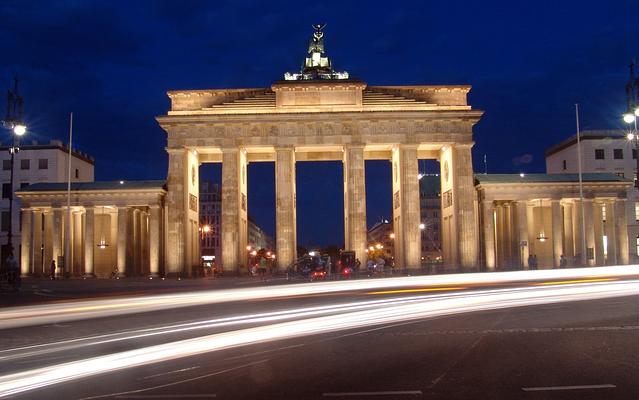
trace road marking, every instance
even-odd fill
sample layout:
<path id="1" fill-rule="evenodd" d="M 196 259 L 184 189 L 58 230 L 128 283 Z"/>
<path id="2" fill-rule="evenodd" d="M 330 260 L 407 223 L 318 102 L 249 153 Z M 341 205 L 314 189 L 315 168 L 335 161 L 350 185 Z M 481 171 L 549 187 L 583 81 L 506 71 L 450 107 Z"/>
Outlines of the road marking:
<path id="1" fill-rule="evenodd" d="M 376 396 L 399 395 L 421 395 L 423 394 L 421 390 L 409 390 L 405 391 L 388 391 L 366 392 L 346 392 L 324 393 L 321 395 L 324 397 L 335 397 L 358 396 Z"/>
<path id="2" fill-rule="evenodd" d="M 563 386 L 539 387 L 527 387 L 521 389 L 524 391 L 549 391 L 570 390 L 593 389 L 616 388 L 616 385 L 610 384 L 600 384 L 598 385 L 585 385 Z"/>
<path id="3" fill-rule="evenodd" d="M 161 376 L 178 373 L 196 369 L 200 367 L 199 366 L 195 366 L 193 367 L 180 369 L 172 371 L 161 373 L 150 375 L 143 378 L 141 378 L 141 380 L 148 379 Z"/>
<path id="4" fill-rule="evenodd" d="M 600 278 L 596 279 L 584 279 L 576 280 L 556 281 L 544 282 L 533 284 L 533 286 L 559 285 L 566 284 L 582 283 L 599 282 L 610 281 L 617 280 L 617 278 Z"/>
<path id="5" fill-rule="evenodd" d="M 270 360 L 268 359 L 261 360 L 229 368 L 211 373 L 179 381 L 171 382 L 166 384 L 140 389 L 122 392 L 86 397 L 79 400 L 89 400 L 109 397 L 113 397 L 129 395 L 130 396 L 139 393 L 168 387 L 190 382 L 197 380 L 214 376 L 251 366 L 267 362 Z M 167 396 L 164 398 L 173 398 L 176 396 Z"/>
<path id="6" fill-rule="evenodd" d="M 367 294 L 375 295 L 388 294 L 411 293 L 422 292 L 449 291 L 450 290 L 459 290 L 466 289 L 466 287 L 440 287 L 436 288 L 409 289 L 393 290 L 383 291 L 367 292 Z"/>
<path id="7" fill-rule="evenodd" d="M 116 396 L 115 399 L 177 399 L 214 398 L 216 397 L 216 394 L 168 394 L 164 395 L 160 394 L 161 395 L 130 395 Z"/>

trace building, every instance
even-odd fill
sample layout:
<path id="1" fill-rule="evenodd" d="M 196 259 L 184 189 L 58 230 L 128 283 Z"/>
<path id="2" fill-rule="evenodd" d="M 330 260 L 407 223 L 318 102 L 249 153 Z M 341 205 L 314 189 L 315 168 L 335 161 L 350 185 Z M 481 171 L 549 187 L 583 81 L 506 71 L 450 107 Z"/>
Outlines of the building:
<path id="1" fill-rule="evenodd" d="M 22 237 L 21 270 L 23 275 L 47 276 L 52 259 L 58 267 L 57 273 L 73 276 L 108 277 L 117 269 L 119 274 L 125 276 L 154 276 L 164 275 L 165 241 L 165 227 L 164 218 L 166 190 L 164 181 L 118 181 L 112 182 L 72 183 L 70 236 L 66 238 L 67 210 L 67 183 L 35 183 L 16 192 L 22 203 Z M 70 242 L 66 265 L 63 259 L 66 242 Z"/>
<path id="2" fill-rule="evenodd" d="M 628 264 L 629 260 L 626 204 L 628 192 L 632 190 L 632 182 L 615 174 L 605 173 L 583 173 L 583 201 L 581 200 L 578 174 L 491 174 L 475 176 L 480 211 L 479 215 L 482 269 L 489 271 L 499 269 L 529 269 L 528 257 L 535 255 L 540 269 L 560 267 L 563 257 L 569 266 L 594 266 Z M 580 221 L 586 222 L 583 231 Z"/>
<path id="3" fill-rule="evenodd" d="M 394 245 L 393 224 L 387 220 L 383 219 L 374 224 L 367 232 L 369 250 L 371 245 L 375 248 L 377 245 L 381 245 L 386 258 L 390 261 L 393 257 Z"/>
<path id="4" fill-rule="evenodd" d="M 581 145 L 582 173 L 611 173 L 635 181 L 634 189 L 629 191 L 626 203 L 626 216 L 628 223 L 628 233 L 629 247 L 633 260 L 637 261 L 639 254 L 639 205 L 637 201 L 639 194 L 636 183 L 637 154 L 633 142 L 627 139 L 627 133 L 621 130 L 586 130 L 581 133 Z M 576 134 L 553 146 L 546 151 L 546 169 L 548 174 L 565 173 L 578 173 L 578 150 Z"/>
<path id="5" fill-rule="evenodd" d="M 440 192 L 440 179 L 438 174 L 434 175 L 422 175 L 420 181 L 420 200 L 421 220 L 423 225 L 421 242 L 422 250 L 422 256 L 424 260 L 440 260 L 442 256 L 441 248 L 441 212 L 442 208 Z"/>
<path id="6" fill-rule="evenodd" d="M 429 85 L 375 86 L 333 70 L 324 45 L 321 29 L 314 34 L 306 54 L 310 60 L 300 73 L 290 74 L 266 88 L 235 88 L 168 91 L 170 110 L 156 119 L 166 134 L 169 159 L 167 206 L 167 245 L 167 271 L 177 275 L 200 263 L 199 253 L 191 251 L 198 238 L 199 213 L 198 200 L 199 166 L 204 163 L 222 163 L 221 255 L 224 271 L 237 271 L 242 264 L 248 242 L 247 192 L 246 171 L 248 162 L 275 162 L 277 263 L 279 271 L 285 271 L 297 256 L 295 163 L 309 161 L 342 161 L 344 170 L 344 211 L 345 247 L 354 250 L 360 260 L 365 259 L 367 245 L 365 160 L 389 160 L 392 166 L 392 225 L 396 238 L 395 263 L 403 268 L 421 268 L 420 194 L 418 179 L 418 160 L 438 160 L 441 167 L 440 179 L 442 196 L 442 255 L 450 265 L 470 269 L 476 266 L 479 252 L 471 150 L 473 145 L 472 129 L 484 113 L 468 104 L 469 85 Z"/>
<path id="7" fill-rule="evenodd" d="M 207 181 L 202 181 L 200 184 L 200 229 L 207 225 L 211 229 L 207 232 L 200 230 L 201 238 L 201 255 L 204 261 L 217 261 L 220 255 L 220 235 L 221 207 L 222 201 L 220 185 Z M 254 249 L 258 249 L 275 250 L 274 239 L 248 217 L 248 246 Z"/>
<path id="8" fill-rule="evenodd" d="M 46 144 L 41 144 L 36 141 L 19 146 L 19 150 L 14 156 L 14 177 L 13 192 L 31 184 L 47 182 L 68 182 L 68 165 L 69 149 L 61 141 L 53 140 Z M 1 146 L 0 151 L 0 160 L 2 160 L 2 170 L 0 174 L 0 178 L 2 185 L 2 198 L 0 204 L 0 217 L 1 225 L 0 242 L 3 247 L 3 254 L 6 254 L 7 237 L 9 226 L 9 199 L 12 193 L 10 182 L 11 178 L 11 155 L 8 146 Z M 72 182 L 90 182 L 94 180 L 94 160 L 91 156 L 76 150 L 72 150 L 71 177 Z M 12 221 L 13 247 L 19 251 L 21 243 L 20 226 L 20 199 L 14 198 Z"/>

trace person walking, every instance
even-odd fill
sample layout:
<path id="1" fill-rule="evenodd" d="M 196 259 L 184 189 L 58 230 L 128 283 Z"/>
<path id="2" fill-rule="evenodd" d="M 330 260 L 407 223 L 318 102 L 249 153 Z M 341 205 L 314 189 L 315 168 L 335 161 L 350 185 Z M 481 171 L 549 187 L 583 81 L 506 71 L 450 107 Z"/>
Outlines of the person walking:
<path id="1" fill-rule="evenodd" d="M 567 258 L 562 254 L 561 253 L 560 260 L 560 268 L 566 268 L 567 266 Z"/>
<path id="2" fill-rule="evenodd" d="M 528 260 L 527 261 L 529 269 L 530 270 L 534 269 L 534 259 L 532 254 L 529 254 Z"/>
<path id="3" fill-rule="evenodd" d="M 260 257 L 259 264 L 259 274 L 262 281 L 264 281 L 266 278 L 267 262 L 265 258 L 264 257 Z"/>
<path id="4" fill-rule="evenodd" d="M 51 280 L 55 280 L 56 279 L 55 275 L 56 271 L 56 265 L 55 260 L 52 260 L 50 266 L 50 278 Z"/>
<path id="5" fill-rule="evenodd" d="M 20 272 L 18 263 L 13 253 L 13 250 L 10 250 L 9 254 L 5 262 L 7 271 L 8 284 L 16 289 L 18 289 L 20 285 Z"/>
<path id="6" fill-rule="evenodd" d="M 538 269 L 538 260 L 536 254 L 534 254 L 533 257 L 533 269 L 536 270 Z"/>

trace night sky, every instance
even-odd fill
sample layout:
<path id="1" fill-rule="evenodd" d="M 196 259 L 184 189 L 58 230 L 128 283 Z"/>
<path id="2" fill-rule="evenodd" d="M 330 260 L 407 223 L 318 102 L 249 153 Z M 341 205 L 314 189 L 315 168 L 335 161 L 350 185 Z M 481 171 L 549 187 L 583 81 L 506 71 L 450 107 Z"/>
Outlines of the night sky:
<path id="1" fill-rule="evenodd" d="M 575 132 L 574 103 L 581 103 L 583 129 L 612 129 L 624 127 L 619 115 L 624 111 L 628 61 L 639 55 L 637 1 L 477 1 L 473 2 L 387 1 L 244 2 L 240 1 L 45 1 L 3 0 L 0 4 L 0 89 L 4 93 L 16 75 L 20 76 L 30 140 L 63 139 L 66 143 L 69 111 L 75 112 L 74 146 L 96 157 L 96 180 L 166 178 L 165 135 L 153 118 L 168 111 L 167 90 L 237 87 L 268 87 L 286 71 L 297 72 L 303 59 L 313 23 L 326 22 L 325 45 L 334 67 L 374 85 L 445 84 L 472 84 L 470 103 L 487 112 L 475 129 L 474 163 L 476 171 L 483 172 L 483 155 L 487 155 L 489 173 L 544 172 L 543 150 Z M 298 163 L 298 243 L 312 245 L 343 242 L 343 205 L 341 164 L 337 162 Z M 274 232 L 274 169 L 272 163 L 256 163 L 249 166 L 249 212 L 268 232 Z M 366 162 L 368 224 L 390 213 L 390 163 Z M 219 181 L 220 165 L 202 168 L 202 177 Z M 421 163 L 421 169 L 435 172 L 436 165 Z M 3 133 L 0 140 L 6 141 L 9 133 Z"/>

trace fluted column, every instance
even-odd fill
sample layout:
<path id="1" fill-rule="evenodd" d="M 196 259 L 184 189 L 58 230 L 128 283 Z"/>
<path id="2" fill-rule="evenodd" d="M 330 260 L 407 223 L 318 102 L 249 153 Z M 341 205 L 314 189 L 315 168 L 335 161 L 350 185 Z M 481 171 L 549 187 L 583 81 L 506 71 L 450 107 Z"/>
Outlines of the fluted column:
<path id="1" fill-rule="evenodd" d="M 234 273 L 240 272 L 240 266 L 245 267 L 247 263 L 246 251 L 247 239 L 247 210 L 246 181 L 246 169 L 247 165 L 245 151 L 236 148 L 223 149 L 222 182 L 221 227 L 221 241 L 222 263 L 224 271 Z"/>
<path id="2" fill-rule="evenodd" d="M 32 259 L 33 239 L 32 223 L 33 213 L 32 209 L 22 209 L 21 240 L 20 264 L 21 274 L 23 276 L 31 275 L 33 272 L 31 268 Z M 17 249 L 14 249 L 14 256 L 18 258 Z"/>
<path id="3" fill-rule="evenodd" d="M 600 266 L 604 265 L 605 261 L 604 257 L 603 244 L 603 226 L 602 222 L 603 218 L 602 205 L 599 201 L 593 201 L 593 217 L 594 219 L 592 227 L 593 227 L 595 240 L 595 265 Z"/>
<path id="4" fill-rule="evenodd" d="M 493 202 L 485 199 L 482 202 L 482 206 L 483 234 L 484 244 L 485 262 L 486 270 L 491 271 L 495 269 L 496 262 L 495 257 L 495 244 L 494 207 Z"/>
<path id="5" fill-rule="evenodd" d="M 563 231 L 565 240 L 564 245 L 564 254 L 567 259 L 571 261 L 574 256 L 574 252 L 573 221 L 573 205 L 570 203 L 563 203 L 563 219 L 564 217 Z"/>
<path id="6" fill-rule="evenodd" d="M 477 230 L 475 216 L 475 207 L 474 203 L 475 197 L 474 175 L 473 171 L 471 150 L 472 146 L 468 145 L 460 146 L 454 146 L 454 188 L 453 199 L 455 206 L 459 258 L 462 268 L 468 269 L 476 266 L 478 255 L 478 251 Z"/>
<path id="7" fill-rule="evenodd" d="M 560 259 L 563 252 L 563 231 L 561 207 L 560 200 L 554 199 L 551 202 L 552 232 L 553 254 L 553 264 L 556 269 L 560 266 Z"/>
<path id="8" fill-rule="evenodd" d="M 573 223 L 574 240 L 575 256 L 579 256 L 579 260 L 580 266 L 587 266 L 587 250 L 583 247 L 588 245 L 586 243 L 586 239 L 584 236 L 584 229 L 582 229 L 583 222 L 585 218 L 584 212 L 586 208 L 586 204 L 579 200 L 575 200 L 573 208 L 574 215 L 573 219 L 574 225 Z"/>
<path id="9" fill-rule="evenodd" d="M 414 269 L 421 267 L 421 233 L 419 226 L 421 222 L 419 192 L 419 182 L 417 178 L 418 170 L 416 146 L 400 146 L 393 148 L 392 152 L 393 198 L 393 231 L 395 235 L 395 264 L 402 268 Z M 447 246 L 455 246 L 455 243 L 448 243 Z M 443 237 L 447 237 L 446 232 Z"/>
<path id="10" fill-rule="evenodd" d="M 132 274 L 136 276 L 140 275 L 141 269 L 141 239 L 140 210 L 136 208 L 132 210 L 132 224 L 131 228 L 132 254 L 132 266 L 131 270 Z"/>
<path id="11" fill-rule="evenodd" d="M 530 239 L 528 233 L 528 224 L 527 201 L 518 201 L 516 204 L 517 221 L 518 240 L 517 244 L 519 251 L 520 266 L 524 269 L 526 269 L 527 261 L 529 254 Z"/>
<path id="12" fill-rule="evenodd" d="M 129 211 L 127 207 L 119 207 L 117 217 L 117 264 L 120 276 L 128 273 L 128 267 L 129 269 L 127 253 L 130 229 L 128 225 L 129 218 L 128 217 Z"/>
<path id="13" fill-rule="evenodd" d="M 83 249 L 82 240 L 83 236 L 82 227 L 82 211 L 74 211 L 72 214 L 72 246 L 71 250 L 73 259 L 72 264 L 72 276 L 83 276 Z"/>
<path id="14" fill-rule="evenodd" d="M 617 260 L 619 264 L 625 265 L 629 263 L 628 233 L 627 224 L 626 203 L 626 199 L 617 199 L 615 203 L 616 228 L 617 244 Z"/>
<path id="15" fill-rule="evenodd" d="M 95 212 L 93 207 L 89 206 L 85 207 L 84 228 L 84 275 L 87 277 L 95 277 L 94 268 L 94 247 L 96 244 L 94 233 L 95 221 Z"/>
<path id="16" fill-rule="evenodd" d="M 277 267 L 280 272 L 286 271 L 289 266 L 295 261 L 296 255 L 296 205 L 295 184 L 296 180 L 295 163 L 295 153 L 292 147 L 276 148 L 275 175 L 276 203 L 276 231 Z"/>
<path id="17" fill-rule="evenodd" d="M 505 266 L 506 262 L 505 243 L 506 241 L 504 225 L 505 227 L 504 216 L 505 218 L 504 207 L 502 203 L 496 205 L 496 245 L 497 253 L 496 262 L 496 266 L 501 269 Z"/>
<path id="18" fill-rule="evenodd" d="M 616 265 L 618 261 L 617 260 L 617 242 L 615 225 L 616 217 L 614 201 L 607 200 L 605 203 L 605 212 L 606 216 L 605 227 L 605 233 L 607 237 L 607 257 L 606 264 L 611 265 Z"/>
<path id="19" fill-rule="evenodd" d="M 586 238 L 586 258 L 587 266 L 594 266 L 596 262 L 594 255 L 595 247 L 595 234 L 594 225 L 595 221 L 594 216 L 594 202 L 590 199 L 584 199 L 584 212 L 586 231 L 585 230 Z"/>
<path id="20" fill-rule="evenodd" d="M 151 277 L 155 277 L 159 276 L 159 272 L 160 238 L 160 206 L 150 206 L 149 231 L 149 272 Z"/>
<path id="21" fill-rule="evenodd" d="M 52 224 L 52 254 L 51 256 L 52 260 L 55 260 L 57 269 L 56 273 L 64 273 L 67 267 L 65 269 L 61 269 L 62 266 L 59 265 L 59 258 L 62 254 L 62 246 L 63 210 L 59 208 L 53 209 Z M 47 266 L 51 263 L 47 263 Z"/>
<path id="22" fill-rule="evenodd" d="M 526 204 L 526 216 L 528 228 L 527 229 L 529 241 L 528 242 L 528 254 L 536 255 L 536 234 L 537 230 L 534 215 L 534 204 Z M 527 257 L 525 262 L 526 268 L 529 268 L 528 261 Z"/>
<path id="23" fill-rule="evenodd" d="M 344 215 L 345 237 L 345 248 L 356 252 L 356 256 L 362 263 L 366 258 L 367 233 L 366 218 L 365 166 L 364 155 L 364 145 L 358 146 L 345 146 L 343 163 L 344 173 Z"/>

